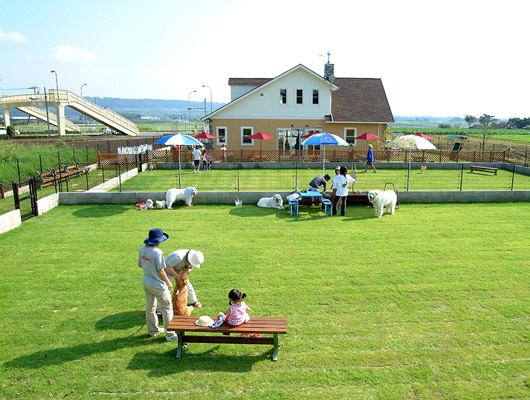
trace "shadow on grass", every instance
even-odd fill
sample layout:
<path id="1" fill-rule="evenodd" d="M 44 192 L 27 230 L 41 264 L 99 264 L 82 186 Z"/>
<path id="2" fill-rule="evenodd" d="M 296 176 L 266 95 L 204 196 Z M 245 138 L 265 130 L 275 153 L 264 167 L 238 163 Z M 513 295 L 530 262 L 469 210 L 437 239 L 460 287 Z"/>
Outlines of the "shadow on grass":
<path id="1" fill-rule="evenodd" d="M 267 360 L 272 358 L 272 350 L 266 351 L 262 354 L 253 356 L 243 355 L 238 355 L 214 354 L 221 347 L 219 345 L 199 353 L 188 353 L 185 348 L 181 359 L 176 359 L 176 347 L 163 353 L 163 357 L 158 353 L 149 351 L 136 353 L 127 367 L 127 369 L 134 370 L 149 370 L 148 377 L 161 377 L 189 371 L 236 372 L 250 372 L 255 363 Z"/>
<path id="2" fill-rule="evenodd" d="M 264 215 L 269 215 L 283 212 L 279 209 L 267 208 L 260 208 L 256 206 L 243 206 L 241 207 L 234 207 L 230 209 L 229 214 L 232 215 L 242 217 L 261 217 Z"/>
<path id="3" fill-rule="evenodd" d="M 75 217 L 84 218 L 100 218 L 118 215 L 130 210 L 134 205 L 129 206 L 127 205 L 120 205 L 106 206 L 102 207 L 97 205 L 77 210 L 72 213 Z"/>
<path id="4" fill-rule="evenodd" d="M 95 326 L 97 330 L 125 330 L 133 328 L 137 326 L 145 325 L 145 310 L 136 311 L 128 311 L 115 314 L 105 317 L 96 322 Z"/>

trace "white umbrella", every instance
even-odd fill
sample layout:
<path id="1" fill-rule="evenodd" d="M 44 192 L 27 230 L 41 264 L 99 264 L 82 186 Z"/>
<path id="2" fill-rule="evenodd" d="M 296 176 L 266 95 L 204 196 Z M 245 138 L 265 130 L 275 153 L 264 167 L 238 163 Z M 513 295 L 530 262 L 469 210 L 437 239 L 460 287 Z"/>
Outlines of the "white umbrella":
<path id="1" fill-rule="evenodd" d="M 392 148 L 400 149 L 419 150 L 425 150 L 436 149 L 433 143 L 426 139 L 422 137 L 414 135 L 404 135 L 392 140 L 390 144 Z"/>
<path id="2" fill-rule="evenodd" d="M 193 145 L 197 145 L 202 147 L 202 143 L 198 140 L 188 135 L 182 134 L 174 134 L 176 135 L 171 135 L 163 137 L 154 142 L 158 144 L 164 144 L 174 146 Z M 180 148 L 178 152 L 179 156 L 178 164 L 179 168 L 179 188 L 181 188 L 181 169 L 180 152 Z"/>
<path id="3" fill-rule="evenodd" d="M 315 134 L 311 136 L 301 143 L 301 145 L 319 145 L 324 146 L 323 159 L 323 176 L 325 171 L 325 145 L 333 145 L 348 146 L 349 144 L 348 142 L 336 135 L 328 133 L 318 133 L 320 134 Z"/>

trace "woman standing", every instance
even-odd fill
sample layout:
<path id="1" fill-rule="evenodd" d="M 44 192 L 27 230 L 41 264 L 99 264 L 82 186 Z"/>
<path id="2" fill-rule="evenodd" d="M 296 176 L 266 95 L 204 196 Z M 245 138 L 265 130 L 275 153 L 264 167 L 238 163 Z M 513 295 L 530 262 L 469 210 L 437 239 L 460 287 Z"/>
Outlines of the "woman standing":
<path id="1" fill-rule="evenodd" d="M 341 216 L 345 216 L 346 205 L 349 187 L 349 185 L 353 184 L 355 180 L 351 176 L 347 175 L 347 169 L 345 166 L 341 166 L 339 175 L 335 179 L 336 185 L 337 187 L 334 200 L 333 199 L 332 215 L 337 215 L 337 205 L 340 199 L 342 199 L 341 210 Z"/>

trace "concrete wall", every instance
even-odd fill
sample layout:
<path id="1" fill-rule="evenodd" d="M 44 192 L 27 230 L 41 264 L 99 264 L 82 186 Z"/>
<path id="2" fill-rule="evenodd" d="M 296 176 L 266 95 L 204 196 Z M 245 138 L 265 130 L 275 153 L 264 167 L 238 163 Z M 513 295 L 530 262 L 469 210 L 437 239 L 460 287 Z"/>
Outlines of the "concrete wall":
<path id="1" fill-rule="evenodd" d="M 22 221 L 21 218 L 20 210 L 16 210 L 0 215 L 0 234 L 11 230 L 16 228 L 16 227 L 20 226 Z"/>
<path id="2" fill-rule="evenodd" d="M 433 192 L 429 191 L 398 192 L 398 199 L 400 203 L 450 203 L 483 202 L 523 202 L 530 201 L 530 191 L 437 191 Z M 59 197 L 59 204 L 136 204 L 139 198 L 143 200 L 150 199 L 154 201 L 159 200 L 165 200 L 166 192 L 130 192 L 96 193 L 60 192 Z M 270 197 L 276 193 L 280 194 L 285 199 L 291 192 L 199 192 L 192 202 L 196 204 L 233 204 L 238 197 L 245 204 L 256 204 L 261 197 Z"/>
<path id="3" fill-rule="evenodd" d="M 37 203 L 38 215 L 41 215 L 45 213 L 59 205 L 59 193 L 55 193 L 44 198 L 38 200 Z"/>
<path id="4" fill-rule="evenodd" d="M 120 182 L 123 182 L 137 175 L 138 175 L 138 168 L 134 168 L 122 174 L 118 177 L 113 178 L 105 182 L 90 189 L 88 192 L 100 192 L 109 190 L 119 186 Z"/>

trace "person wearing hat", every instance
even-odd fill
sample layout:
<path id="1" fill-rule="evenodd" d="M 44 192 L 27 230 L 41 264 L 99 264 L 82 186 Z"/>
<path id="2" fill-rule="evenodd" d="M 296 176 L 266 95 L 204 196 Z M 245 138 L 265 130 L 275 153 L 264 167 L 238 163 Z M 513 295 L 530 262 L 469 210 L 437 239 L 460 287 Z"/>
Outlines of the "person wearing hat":
<path id="1" fill-rule="evenodd" d="M 149 335 L 153 337 L 165 331 L 158 327 L 158 318 L 155 311 L 157 300 L 161 307 L 163 322 L 165 328 L 167 341 L 174 341 L 179 339 L 175 332 L 168 332 L 167 328 L 173 317 L 172 300 L 170 291 L 172 285 L 165 272 L 165 262 L 163 252 L 157 247 L 169 238 L 169 235 L 163 232 L 162 229 L 154 228 L 149 231 L 149 237 L 144 240 L 145 245 L 140 248 L 138 259 L 138 267 L 142 268 L 144 273 L 143 278 L 143 283 L 146 300 L 146 323 Z"/>
<path id="2" fill-rule="evenodd" d="M 173 252 L 168 255 L 165 260 L 166 268 L 166 274 L 171 277 L 175 277 L 175 279 L 182 279 L 179 274 L 181 270 L 187 266 L 191 268 L 199 268 L 204 261 L 204 256 L 202 252 L 191 249 L 181 249 Z M 192 284 L 188 278 L 188 302 L 195 307 L 201 308 L 202 304 L 198 300 Z"/>
<path id="3" fill-rule="evenodd" d="M 372 144 L 369 144 L 369 148 L 367 154 L 367 158 L 365 170 L 365 171 L 362 172 L 367 172 L 368 168 L 370 167 L 372 168 L 374 173 L 376 173 L 376 169 L 374 165 L 373 164 L 374 159 L 373 152 L 373 148 Z"/>

